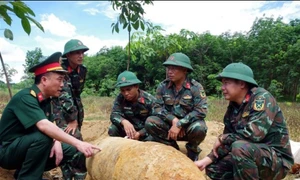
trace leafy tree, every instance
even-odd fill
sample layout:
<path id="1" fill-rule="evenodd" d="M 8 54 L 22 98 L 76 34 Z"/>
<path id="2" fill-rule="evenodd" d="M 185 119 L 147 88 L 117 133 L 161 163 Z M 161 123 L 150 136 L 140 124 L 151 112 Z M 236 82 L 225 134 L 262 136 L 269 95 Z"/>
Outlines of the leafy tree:
<path id="1" fill-rule="evenodd" d="M 23 64 L 25 76 L 22 77 L 23 80 L 30 79 L 34 78 L 33 77 L 33 74 L 28 72 L 29 69 L 35 65 L 38 64 L 39 60 L 39 59 L 43 57 L 42 52 L 43 51 L 39 48 L 35 48 L 35 49 L 31 51 L 27 51 L 26 55 L 25 64 Z"/>
<path id="2" fill-rule="evenodd" d="M 128 32 L 128 37 L 129 41 L 128 46 L 128 53 L 127 70 L 129 70 L 129 67 L 131 55 L 131 50 L 130 46 L 131 40 L 131 32 L 133 27 L 136 31 L 140 28 L 144 31 L 146 25 L 147 32 L 151 32 L 153 28 L 153 24 L 152 23 L 145 20 L 143 16 L 145 13 L 144 9 L 141 5 L 150 4 L 154 5 L 153 4 L 152 0 L 142 0 L 141 3 L 131 0 L 124 0 L 120 1 L 116 0 L 111 0 L 111 3 L 114 10 L 121 10 L 121 12 L 118 17 L 116 23 L 112 23 L 111 25 L 112 29 L 112 34 L 115 30 L 115 32 L 119 33 L 119 26 L 122 26 L 123 29 L 127 28 Z"/>
<path id="3" fill-rule="evenodd" d="M 11 84 L 12 80 L 12 78 L 14 75 L 18 73 L 16 69 L 12 68 L 7 64 L 5 64 L 5 69 L 7 74 L 8 80 Z M 0 76 L 1 78 L 5 76 L 5 73 L 3 68 L 1 69 L 0 70 Z"/>
<path id="4" fill-rule="evenodd" d="M 30 21 L 35 24 L 38 28 L 44 32 L 44 30 L 41 24 L 34 19 L 32 18 L 35 17 L 35 14 L 24 2 L 15 0 L 16 1 L 0 1 L 0 18 L 2 18 L 7 25 L 11 26 L 12 20 L 11 15 L 10 17 L 9 13 L 13 13 L 13 15 L 16 15 L 21 21 L 22 26 L 24 31 L 29 35 L 31 32 L 31 30 Z M 5 38 L 7 38 L 11 40 L 13 40 L 13 32 L 9 29 L 5 28 L 7 29 L 4 29 L 4 34 Z"/>

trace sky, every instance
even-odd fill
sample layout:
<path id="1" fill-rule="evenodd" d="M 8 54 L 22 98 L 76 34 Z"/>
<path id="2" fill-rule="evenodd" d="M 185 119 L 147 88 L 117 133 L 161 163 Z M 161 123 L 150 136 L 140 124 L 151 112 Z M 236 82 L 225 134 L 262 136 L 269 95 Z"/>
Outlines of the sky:
<path id="1" fill-rule="evenodd" d="M 20 82 L 21 78 L 24 74 L 24 66 L 27 52 L 33 50 L 37 47 L 41 49 L 44 56 L 48 56 L 58 51 L 63 52 L 65 43 L 71 39 L 80 39 L 90 50 L 86 52 L 88 56 L 96 54 L 103 47 L 110 47 L 119 45 L 124 47 L 128 42 L 127 30 L 120 29 L 119 33 L 112 33 L 111 24 L 115 22 L 120 11 L 113 10 L 109 1 L 23 1 L 36 13 L 34 19 L 41 23 L 44 28 L 44 33 L 33 24 L 31 26 L 32 30 L 29 36 L 24 32 L 20 21 L 16 16 L 12 16 L 13 21 L 11 26 L 6 25 L 4 21 L 0 18 L 0 50 L 3 60 L 9 67 L 17 70 L 18 72 L 12 79 L 14 83 Z M 200 34 L 208 31 L 214 35 L 219 35 L 225 32 L 240 32 L 245 33 L 250 30 L 255 18 L 261 18 L 264 14 L 268 17 L 283 17 L 283 21 L 287 24 L 290 20 L 300 17 L 300 1 L 197 1 L 154 1 L 152 5 L 147 5 L 143 6 L 146 13 L 143 17 L 155 25 L 159 25 L 165 30 L 163 34 L 179 33 L 181 29 L 186 29 Z M 14 35 L 13 41 L 4 38 L 3 31 L 6 28 L 10 29 Z M 0 80 L 4 80 L 3 76 Z"/>

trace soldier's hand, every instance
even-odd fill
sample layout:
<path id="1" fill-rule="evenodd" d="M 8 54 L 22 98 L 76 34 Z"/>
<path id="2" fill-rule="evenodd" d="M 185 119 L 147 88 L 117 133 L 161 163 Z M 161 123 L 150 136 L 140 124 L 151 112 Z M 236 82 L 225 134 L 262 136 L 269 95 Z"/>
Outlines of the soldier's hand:
<path id="1" fill-rule="evenodd" d="M 136 130 L 135 130 L 133 125 L 127 120 L 122 120 L 122 122 L 125 132 L 129 139 L 134 139 L 136 132 Z"/>
<path id="2" fill-rule="evenodd" d="M 86 157 L 90 157 L 94 155 L 96 153 L 102 150 L 98 147 L 89 143 L 82 141 L 81 142 L 78 146 L 78 148 L 77 146 L 78 151 L 82 152 L 85 156 Z"/>
<path id="3" fill-rule="evenodd" d="M 186 134 L 185 133 L 185 129 L 183 128 L 181 128 L 179 133 L 178 137 L 183 138 Z"/>
<path id="4" fill-rule="evenodd" d="M 181 129 L 176 127 L 176 125 L 174 125 L 169 129 L 168 134 L 168 139 L 178 140 L 177 139 L 178 135 Z"/>
<path id="5" fill-rule="evenodd" d="M 58 166 L 63 158 L 63 152 L 61 144 L 59 141 L 55 140 L 55 141 L 51 149 L 50 156 L 48 157 L 52 158 L 55 154 L 55 162 L 56 166 Z"/>
<path id="6" fill-rule="evenodd" d="M 208 165 L 212 163 L 212 160 L 208 157 L 206 157 L 201 160 L 195 161 L 194 163 L 199 169 L 199 170 L 203 171 L 206 167 Z"/>
<path id="7" fill-rule="evenodd" d="M 139 140 L 140 136 L 140 133 L 138 132 L 136 132 L 133 139 L 135 140 Z"/>
<path id="8" fill-rule="evenodd" d="M 74 121 L 69 122 L 67 126 L 64 131 L 69 134 L 70 132 L 73 136 L 74 135 L 78 126 L 78 124 L 77 120 L 72 120 Z"/>
<path id="9" fill-rule="evenodd" d="M 217 152 L 218 148 L 222 145 L 220 141 L 218 140 L 220 139 L 217 139 L 213 146 L 213 153 L 216 158 L 218 158 L 218 153 Z"/>

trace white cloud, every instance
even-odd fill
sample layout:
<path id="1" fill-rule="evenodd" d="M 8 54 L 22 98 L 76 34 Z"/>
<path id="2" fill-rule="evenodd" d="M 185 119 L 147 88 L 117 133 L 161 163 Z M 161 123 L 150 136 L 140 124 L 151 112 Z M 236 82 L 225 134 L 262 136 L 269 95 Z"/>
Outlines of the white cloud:
<path id="1" fill-rule="evenodd" d="M 63 20 L 61 20 L 53 14 L 47 15 L 49 14 L 43 14 L 41 18 L 42 19 L 41 23 L 45 30 L 45 31 L 49 31 L 51 34 L 56 35 L 62 37 L 71 37 L 75 35 L 76 33 L 76 27 L 68 22 Z"/>
<path id="2" fill-rule="evenodd" d="M 83 1 L 80 1 L 76 2 L 77 4 L 82 5 L 86 5 L 92 3 L 90 2 Z"/>
<path id="3" fill-rule="evenodd" d="M 96 15 L 100 13 L 101 12 L 97 9 L 93 8 L 87 8 L 89 9 L 85 9 L 82 11 L 86 12 L 91 15 Z"/>
<path id="4" fill-rule="evenodd" d="M 101 6 L 101 11 L 100 9 L 101 13 L 102 13 L 111 20 L 114 21 L 115 21 L 120 12 L 120 10 L 118 10 L 114 11 L 111 5 L 107 3 L 103 3 L 105 2 L 102 3 L 97 6 Z"/>
<path id="5" fill-rule="evenodd" d="M 13 82 L 19 82 L 21 78 L 24 74 L 24 69 L 22 65 L 23 64 L 25 64 L 25 60 L 26 54 L 20 47 L 9 42 L 5 39 L 0 37 L 0 49 L 1 53 L 4 63 L 8 64 L 10 68 L 13 68 L 17 70 L 19 72 L 13 77 L 12 78 Z M 0 79 L 3 80 L 5 82 L 4 77 Z M 1 68 L 2 70 L 2 66 L 1 64 Z"/>

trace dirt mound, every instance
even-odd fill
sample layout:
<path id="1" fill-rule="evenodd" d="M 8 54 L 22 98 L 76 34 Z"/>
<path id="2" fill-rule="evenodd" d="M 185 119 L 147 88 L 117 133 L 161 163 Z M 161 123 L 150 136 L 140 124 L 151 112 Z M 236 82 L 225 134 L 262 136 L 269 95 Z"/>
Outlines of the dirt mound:
<path id="1" fill-rule="evenodd" d="M 85 121 L 83 124 L 82 129 L 82 133 L 85 141 L 87 141 L 91 143 L 93 143 L 97 140 L 106 138 L 108 136 L 107 131 L 108 133 L 108 128 L 110 124 L 110 121 L 99 120 L 97 121 Z M 201 147 L 202 151 L 200 155 L 200 159 L 206 156 L 210 151 L 218 135 L 222 132 L 223 128 L 223 124 L 218 122 L 207 122 L 208 130 L 207 136 L 206 137 L 203 143 L 200 144 L 200 149 Z M 13 175 L 14 171 L 12 170 L 5 170 L 1 168 L 0 169 L 0 180 L 13 180 Z M 52 179 L 54 178 L 52 177 L 59 177 L 54 179 L 60 179 L 61 176 L 59 168 L 57 168 L 45 173 L 45 177 Z M 186 154 L 185 143 L 187 142 L 178 142 L 180 149 L 182 153 Z M 89 176 L 85 179 L 88 180 L 92 180 Z"/>

